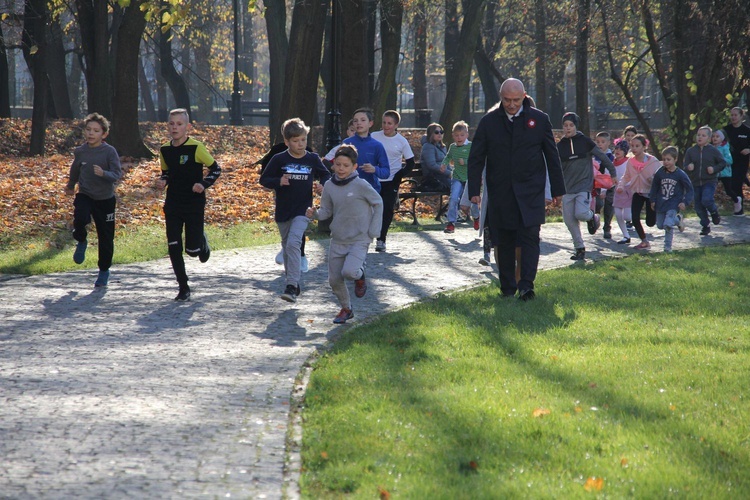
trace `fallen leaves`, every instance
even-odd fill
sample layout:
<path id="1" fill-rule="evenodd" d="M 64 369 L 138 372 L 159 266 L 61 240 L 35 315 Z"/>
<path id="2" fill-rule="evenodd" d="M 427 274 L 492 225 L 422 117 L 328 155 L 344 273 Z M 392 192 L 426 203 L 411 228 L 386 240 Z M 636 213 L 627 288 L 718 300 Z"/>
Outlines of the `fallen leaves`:
<path id="1" fill-rule="evenodd" d="M 536 418 L 539 418 L 550 414 L 551 412 L 549 409 L 545 408 L 537 408 L 532 412 L 532 416 Z"/>
<path id="2" fill-rule="evenodd" d="M 589 477 L 586 481 L 584 485 L 584 490 L 591 492 L 597 492 L 602 490 L 604 486 L 604 482 L 603 478 Z"/>

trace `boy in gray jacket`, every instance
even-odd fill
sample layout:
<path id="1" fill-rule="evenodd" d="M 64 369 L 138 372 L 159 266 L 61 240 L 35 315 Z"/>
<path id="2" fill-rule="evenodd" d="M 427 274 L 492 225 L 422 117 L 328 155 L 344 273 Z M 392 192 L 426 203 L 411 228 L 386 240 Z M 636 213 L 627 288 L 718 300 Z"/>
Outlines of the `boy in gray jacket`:
<path id="1" fill-rule="evenodd" d="M 341 306 L 341 310 L 332 322 L 339 324 L 344 323 L 354 316 L 350 297 L 345 280 L 354 280 L 355 284 L 354 294 L 359 298 L 364 296 L 367 290 L 364 268 L 367 251 L 373 239 L 379 236 L 381 230 L 383 207 L 382 198 L 369 183 L 358 176 L 357 169 L 357 149 L 353 146 L 344 144 L 336 152 L 333 165 L 334 176 L 324 186 L 321 198 L 321 204 L 317 212 L 310 206 L 306 214 L 308 218 L 316 217 L 322 220 L 333 217 L 330 227 L 331 231 L 331 241 L 329 251 L 329 283 Z"/>
<path id="2" fill-rule="evenodd" d="M 585 256 L 585 248 L 578 221 L 587 221 L 589 234 L 595 234 L 600 224 L 599 215 L 595 213 L 591 205 L 594 180 L 593 169 L 593 155 L 609 173 L 616 185 L 616 173 L 614 165 L 604 152 L 597 147 L 593 140 L 576 129 L 580 119 L 574 112 L 568 112 L 563 117 L 563 130 L 564 136 L 557 144 L 559 156 L 561 161 L 566 194 L 562 198 L 562 208 L 564 221 L 572 237 L 575 251 L 570 260 L 583 260 Z"/>
<path id="3" fill-rule="evenodd" d="M 696 136 L 696 144 L 686 151 L 684 161 L 684 169 L 692 183 L 694 191 L 694 208 L 699 217 L 702 228 L 700 235 L 707 235 L 711 232 L 710 223 L 719 224 L 721 220 L 714 198 L 717 185 L 718 173 L 727 165 L 722 153 L 709 142 L 712 135 L 712 129 L 708 126 L 703 126 L 698 129 Z M 709 222 L 709 213 L 712 218 Z"/>

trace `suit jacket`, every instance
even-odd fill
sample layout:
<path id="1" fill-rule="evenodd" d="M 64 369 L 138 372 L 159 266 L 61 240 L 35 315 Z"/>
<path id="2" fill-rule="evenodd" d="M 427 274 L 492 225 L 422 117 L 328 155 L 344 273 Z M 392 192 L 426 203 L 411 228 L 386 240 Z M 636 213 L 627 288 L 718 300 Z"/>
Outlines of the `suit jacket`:
<path id="1" fill-rule="evenodd" d="M 525 98 L 521 113 L 510 122 L 501 103 L 488 112 L 480 121 L 473 139 L 468 165 L 468 188 L 470 197 L 479 196 L 483 169 L 486 164 L 486 188 L 488 195 L 489 222 L 491 229 L 515 229 L 543 224 L 545 220 L 545 184 L 549 177 L 550 193 L 554 198 L 565 193 L 561 164 L 548 115 L 530 105 L 529 99 Z"/>

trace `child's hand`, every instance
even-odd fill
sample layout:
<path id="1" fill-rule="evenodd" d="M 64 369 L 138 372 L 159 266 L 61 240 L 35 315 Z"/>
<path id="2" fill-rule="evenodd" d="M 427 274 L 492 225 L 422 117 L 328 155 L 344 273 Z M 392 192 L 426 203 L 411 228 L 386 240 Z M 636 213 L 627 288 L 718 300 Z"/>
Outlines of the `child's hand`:
<path id="1" fill-rule="evenodd" d="M 650 205 L 652 210 L 655 210 L 655 202 L 651 202 Z"/>
<path id="2" fill-rule="evenodd" d="M 375 173 L 376 169 L 375 168 L 372 164 L 368 163 L 366 163 L 360 166 L 360 168 L 365 172 L 368 173 Z"/>
<path id="3" fill-rule="evenodd" d="M 71 195 L 75 194 L 75 188 L 68 188 L 67 185 L 64 189 L 65 194 L 67 195 Z"/>
<path id="4" fill-rule="evenodd" d="M 200 183 L 195 183 L 192 189 L 193 192 L 198 193 L 203 193 L 205 189 L 205 187 Z"/>
<path id="5" fill-rule="evenodd" d="M 707 168 L 707 173 L 710 175 L 714 173 L 714 167 L 710 166 L 708 167 Z"/>
<path id="6" fill-rule="evenodd" d="M 616 192 L 621 193 L 623 192 L 623 188 L 619 186 L 616 188 Z"/>
<path id="7" fill-rule="evenodd" d="M 314 211 L 313 207 L 308 207 L 308 209 L 306 211 L 306 216 L 309 220 L 310 219 L 314 218 Z"/>
<path id="8" fill-rule="evenodd" d="M 465 164 L 465 160 L 462 158 L 461 157 L 458 161 L 459 165 L 462 166 Z"/>
<path id="9" fill-rule="evenodd" d="M 606 197 L 606 190 L 601 190 L 601 191 L 598 195 L 599 198 L 601 199 L 605 199 Z"/>
<path id="10" fill-rule="evenodd" d="M 164 179 L 158 179 L 155 184 L 155 185 L 158 189 L 162 190 L 166 187 L 167 181 Z"/>
<path id="11" fill-rule="evenodd" d="M 319 195 L 322 193 L 323 189 L 323 185 L 316 181 L 313 186 L 315 193 Z"/>
<path id="12" fill-rule="evenodd" d="M 694 165 L 695 164 L 691 163 L 687 165 L 687 170 L 689 171 L 693 171 L 694 169 Z"/>
<path id="13" fill-rule="evenodd" d="M 678 207 L 680 211 L 684 211 L 686 208 L 686 207 L 685 203 L 679 203 Z"/>
<path id="14" fill-rule="evenodd" d="M 442 174 L 443 173 L 445 172 L 447 168 L 447 164 L 441 164 L 441 166 L 439 170 Z"/>
<path id="15" fill-rule="evenodd" d="M 286 186 L 290 185 L 290 181 L 289 174 L 283 174 L 280 180 L 280 185 L 282 186 Z"/>
<path id="16" fill-rule="evenodd" d="M 95 175 L 100 176 L 100 177 L 104 175 L 104 171 L 101 166 L 97 165 L 94 165 L 93 169 L 93 173 L 94 171 Z"/>

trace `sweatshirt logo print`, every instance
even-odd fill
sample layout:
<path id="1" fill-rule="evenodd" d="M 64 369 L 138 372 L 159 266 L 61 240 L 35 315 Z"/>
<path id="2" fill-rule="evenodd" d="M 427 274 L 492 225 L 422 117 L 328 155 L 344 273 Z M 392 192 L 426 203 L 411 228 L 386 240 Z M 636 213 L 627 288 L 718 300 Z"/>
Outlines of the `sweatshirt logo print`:
<path id="1" fill-rule="evenodd" d="M 662 197 L 664 200 L 668 200 L 675 196 L 675 189 L 677 181 L 673 179 L 663 179 L 661 186 Z"/>
<path id="2" fill-rule="evenodd" d="M 306 165 L 294 164 L 290 164 L 285 167 L 285 173 L 289 175 L 289 180 L 307 180 L 312 172 L 312 167 Z"/>
<path id="3" fill-rule="evenodd" d="M 179 160 L 179 164 L 182 165 L 186 164 L 188 162 L 189 156 L 187 155 L 180 155 Z"/>

